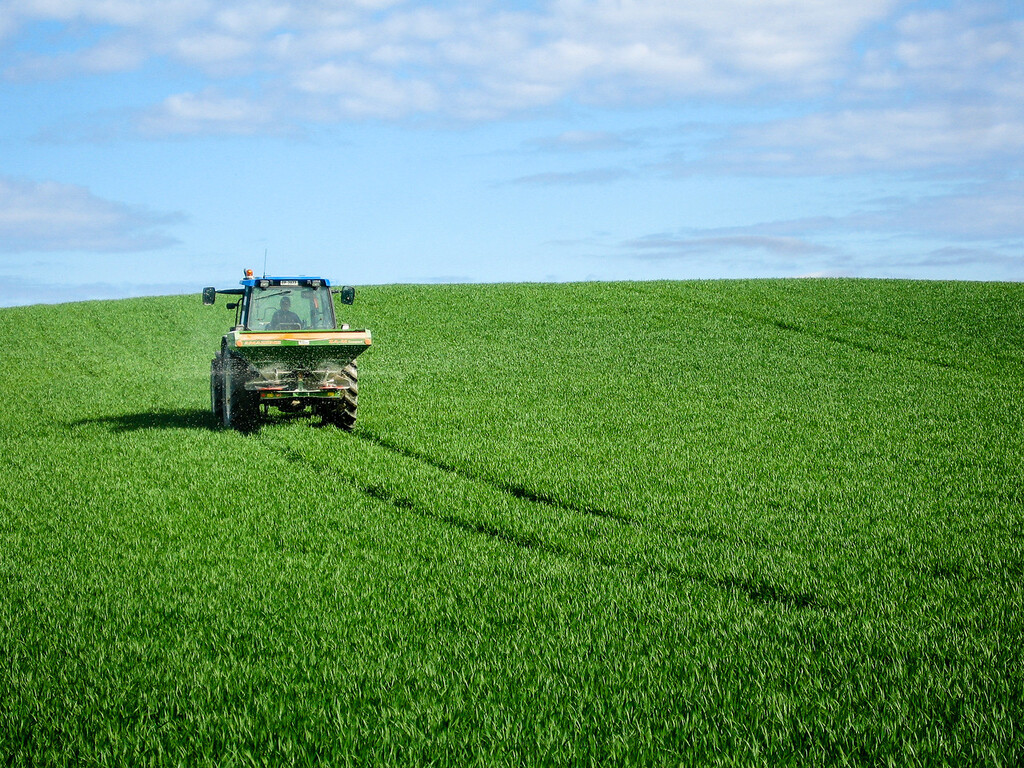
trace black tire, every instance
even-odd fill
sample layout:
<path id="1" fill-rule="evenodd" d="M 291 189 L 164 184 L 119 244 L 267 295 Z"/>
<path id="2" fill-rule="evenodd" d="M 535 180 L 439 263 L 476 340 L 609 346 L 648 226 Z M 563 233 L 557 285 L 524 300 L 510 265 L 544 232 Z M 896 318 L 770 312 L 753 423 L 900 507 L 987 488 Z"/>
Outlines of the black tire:
<path id="1" fill-rule="evenodd" d="M 358 394 L 358 370 L 357 361 L 354 360 L 344 368 L 344 372 L 349 381 L 349 386 L 337 400 L 331 403 L 324 412 L 324 422 L 333 424 L 339 428 L 350 431 L 354 428 L 357 416 Z"/>
<path id="2" fill-rule="evenodd" d="M 223 375 L 221 367 L 221 359 L 219 355 L 211 361 L 210 385 L 211 403 L 211 411 L 214 417 L 218 422 L 222 422 L 223 418 Z"/>
<path id="3" fill-rule="evenodd" d="M 246 366 L 240 361 L 230 358 L 222 359 L 221 366 L 223 371 L 222 382 L 222 422 L 225 428 L 232 428 L 245 432 L 253 431 L 258 427 L 259 417 L 259 403 L 257 393 L 247 391 L 244 386 L 246 378 Z"/>

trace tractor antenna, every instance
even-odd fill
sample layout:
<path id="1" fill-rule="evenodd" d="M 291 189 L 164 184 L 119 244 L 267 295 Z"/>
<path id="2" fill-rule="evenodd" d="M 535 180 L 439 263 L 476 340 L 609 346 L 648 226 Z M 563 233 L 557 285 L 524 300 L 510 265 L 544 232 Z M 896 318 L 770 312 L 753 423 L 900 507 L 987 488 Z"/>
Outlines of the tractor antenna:
<path id="1" fill-rule="evenodd" d="M 266 272 L 267 258 L 267 248 L 265 248 L 265 255 L 263 273 L 263 277 L 265 278 L 267 274 Z"/>

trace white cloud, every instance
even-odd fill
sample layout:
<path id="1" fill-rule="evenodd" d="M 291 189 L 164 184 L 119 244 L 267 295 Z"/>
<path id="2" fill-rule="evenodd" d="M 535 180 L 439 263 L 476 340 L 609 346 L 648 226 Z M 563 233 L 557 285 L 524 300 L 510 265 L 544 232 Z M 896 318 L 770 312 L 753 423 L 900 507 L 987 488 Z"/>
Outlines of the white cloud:
<path id="1" fill-rule="evenodd" d="M 816 0 L 721 0 L 715 3 L 684 3 L 673 0 L 636 1 L 602 0 L 594 3 L 575 0 L 557 2 L 555 18 L 576 39 L 588 39 L 592 44 L 613 49 L 638 43 L 663 55 L 647 60 L 655 65 L 637 67 L 656 76 L 670 58 L 687 64 L 679 74 L 689 78 L 695 56 L 709 72 L 741 81 L 817 84 L 834 73 L 845 57 L 844 46 L 869 24 L 885 16 L 896 4 L 890 0 L 821 3 Z M 699 81 L 688 84 L 699 91 L 703 84 Z"/>
<path id="2" fill-rule="evenodd" d="M 734 120 L 711 127 L 714 134 L 692 142 L 686 157 L 670 159 L 663 167 L 680 176 L 698 172 L 786 175 L 841 175 L 853 173 L 945 170 L 995 176 L 1015 166 L 1024 152 L 1024 22 L 997 4 L 967 2 L 939 11 L 906 13 L 870 30 L 865 54 L 851 62 L 829 99 L 819 102 L 790 99 L 786 112 L 803 114 L 754 122 L 748 109 L 745 125 Z"/>
<path id="3" fill-rule="evenodd" d="M 157 107 L 140 116 L 138 126 L 140 133 L 151 136 L 188 135 L 211 133 L 227 133 L 241 135 L 255 134 L 265 130 L 272 117 L 264 105 L 258 105 L 241 96 L 228 96 L 209 90 L 201 93 L 180 93 L 169 96 Z"/>
<path id="4" fill-rule="evenodd" d="M 159 214 L 97 197 L 84 187 L 53 182 L 37 182 L 0 178 L 0 252 L 11 253 L 62 250 L 105 252 L 141 251 L 165 247 L 177 241 L 160 231 L 160 227 L 180 221 L 181 216 Z"/>
<path id="5" fill-rule="evenodd" d="M 70 66 L 80 68 L 89 72 L 96 73 L 119 72 L 136 69 L 145 61 L 147 53 L 137 40 L 132 38 L 127 38 L 98 45 L 73 58 L 68 62 Z"/>
<path id="6" fill-rule="evenodd" d="M 225 4 L 213 12 L 212 26 L 224 33 L 242 38 L 252 38 L 275 30 L 289 23 L 292 16 L 292 8 L 290 4 L 282 2 L 251 2 L 249 3 Z"/>
<path id="7" fill-rule="evenodd" d="M 865 70 L 857 83 L 867 91 L 915 88 L 928 92 L 974 99 L 998 96 L 1007 83 L 1019 83 L 1024 70 L 1024 20 L 992 12 L 999 8 L 988 3 L 961 3 L 948 10 L 910 13 L 896 23 L 893 38 L 869 51 L 865 59 Z"/>
<path id="8" fill-rule="evenodd" d="M 722 148 L 713 161 L 751 172 L 784 172 L 804 174 L 844 173 L 853 170 L 893 170 L 962 165 L 997 156 L 1016 156 L 1024 150 L 1024 112 L 1010 108 L 945 104 L 921 104 L 903 108 L 847 110 L 748 126 L 738 130 L 727 146 Z"/>
<path id="9" fill-rule="evenodd" d="M 197 34 L 184 36 L 176 40 L 173 47 L 174 54 L 182 60 L 203 68 L 220 65 L 226 62 L 236 62 L 249 56 L 254 50 L 253 42 L 242 37 L 216 32 L 204 32 Z"/>
<path id="10" fill-rule="evenodd" d="M 147 30 L 158 36 L 168 36 L 188 25 L 210 18 L 217 3 L 213 0 L 13 0 L 10 4 L 10 12 L 18 26 L 38 21 L 51 21 L 71 23 L 77 25 L 99 25 L 125 31 Z"/>
<path id="11" fill-rule="evenodd" d="M 303 74 L 296 82 L 297 90 L 307 94 L 334 97 L 327 101 L 318 101 L 309 107 L 307 114 L 316 116 L 323 120 L 329 120 L 341 117 L 396 117 L 416 111 L 433 111 L 439 97 L 432 83 L 414 79 L 403 79 L 380 73 L 374 70 L 356 66 L 326 64 Z"/>
<path id="12" fill-rule="evenodd" d="M 709 148 L 701 167 L 735 172 L 807 174 L 961 166 L 1024 153 L 1024 24 L 986 4 L 960 3 L 944 10 L 901 12 L 897 0 L 724 0 L 714 3 L 687 3 L 676 0 L 556 0 L 513 11 L 489 2 L 425 5 L 407 0 L 339 0 L 313 3 L 273 0 L 21 0 L 0 13 L 0 36 L 16 37 L 18 26 L 45 19 L 67 22 L 69 37 L 85 29 L 78 43 L 54 54 L 13 55 L 7 78 L 64 77 L 74 73 L 104 73 L 137 69 L 153 58 L 171 58 L 209 78 L 195 93 L 168 94 L 136 120 L 137 129 L 149 136 L 282 133 L 305 121 L 332 122 L 360 118 L 393 119 L 425 114 L 487 121 L 572 100 L 602 106 L 771 96 L 772 102 L 793 107 L 810 95 L 828 97 L 829 111 L 727 129 L 727 136 Z M 858 55 L 853 43 L 866 33 L 867 51 Z"/>
<path id="13" fill-rule="evenodd" d="M 472 119 L 550 105 L 571 94 L 597 104 L 741 92 L 768 84 L 792 93 L 825 87 L 849 57 L 845 47 L 859 31 L 888 12 L 895 0 L 720 0 L 716 3 L 681 3 L 674 0 L 554 0 L 534 10 L 507 11 L 492 3 L 461 3 L 439 8 L 386 0 L 315 3 L 263 0 L 21 0 L 7 26 L 56 19 L 78 30 L 99 24 L 70 50 L 50 56 L 38 54 L 22 58 L 7 69 L 7 77 L 61 76 L 139 67 L 141 56 L 170 57 L 217 78 L 257 76 L 272 81 L 262 90 L 285 94 L 293 87 L 302 103 L 318 92 L 324 95 L 323 115 L 397 116 L 418 112 L 445 112 Z M 361 81 L 343 76 L 346 71 L 355 71 L 385 92 L 375 101 Z"/>

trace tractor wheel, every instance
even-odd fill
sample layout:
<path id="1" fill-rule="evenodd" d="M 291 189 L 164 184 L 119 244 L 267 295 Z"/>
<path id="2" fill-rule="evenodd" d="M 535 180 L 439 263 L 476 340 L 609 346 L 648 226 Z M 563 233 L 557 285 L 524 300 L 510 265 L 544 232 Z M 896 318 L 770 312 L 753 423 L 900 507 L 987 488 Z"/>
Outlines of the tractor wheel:
<path id="1" fill-rule="evenodd" d="M 343 391 L 342 396 L 330 404 L 329 409 L 324 412 L 324 422 L 333 424 L 339 428 L 350 431 L 354 428 L 357 415 L 358 391 L 358 372 L 357 361 L 354 360 L 344 368 L 344 372 L 349 380 L 349 388 Z"/>
<path id="2" fill-rule="evenodd" d="M 227 428 L 233 428 L 243 432 L 253 431 L 258 426 L 259 414 L 258 395 L 244 389 L 245 377 L 243 364 L 236 360 L 228 358 L 222 360 L 221 367 L 223 371 L 222 384 L 222 423 Z"/>
<path id="3" fill-rule="evenodd" d="M 223 420 L 223 375 L 221 365 L 221 359 L 219 355 L 211 361 L 210 385 L 211 403 L 211 411 L 215 419 L 219 422 Z"/>

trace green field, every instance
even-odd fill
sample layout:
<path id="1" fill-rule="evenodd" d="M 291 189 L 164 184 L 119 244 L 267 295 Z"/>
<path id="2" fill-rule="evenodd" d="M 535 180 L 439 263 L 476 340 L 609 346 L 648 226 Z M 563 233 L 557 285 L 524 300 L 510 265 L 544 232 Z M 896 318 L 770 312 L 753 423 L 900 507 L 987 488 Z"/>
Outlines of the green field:
<path id="1" fill-rule="evenodd" d="M 367 287 L 338 316 L 373 330 L 375 345 L 360 358 L 360 414 L 354 433 L 319 427 L 311 419 L 276 417 L 251 436 L 218 428 L 208 411 L 208 364 L 230 319 L 224 307 L 203 307 L 197 296 L 0 309 L 0 765 L 685 764 L 1020 764 L 1024 759 L 1024 536 L 1024 285 L 841 280 Z"/>

